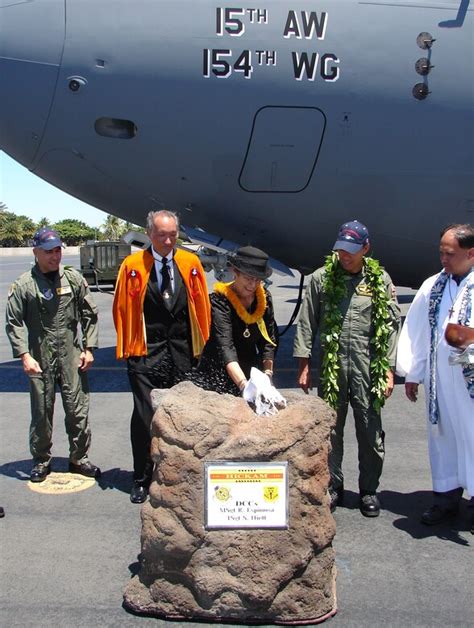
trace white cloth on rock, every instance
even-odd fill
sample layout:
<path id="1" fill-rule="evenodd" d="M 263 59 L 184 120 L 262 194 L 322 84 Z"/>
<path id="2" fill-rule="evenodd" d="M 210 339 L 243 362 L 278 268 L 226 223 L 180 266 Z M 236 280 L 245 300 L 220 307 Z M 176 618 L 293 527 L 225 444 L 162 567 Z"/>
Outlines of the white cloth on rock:
<path id="1" fill-rule="evenodd" d="M 262 416 L 270 416 L 276 414 L 279 409 L 285 408 L 287 404 L 285 399 L 273 385 L 269 377 L 257 368 L 251 367 L 250 377 L 242 392 L 243 398 L 249 403 L 254 404 L 256 414 Z"/>
<path id="2" fill-rule="evenodd" d="M 449 364 L 453 349 L 446 342 L 444 334 L 447 323 L 457 321 L 464 290 L 468 281 L 473 281 L 474 272 L 472 272 L 458 284 L 449 276 L 440 305 L 438 321 L 438 340 L 436 374 L 436 385 L 440 419 L 438 424 L 434 425 L 427 420 L 428 440 L 433 490 L 439 492 L 444 492 L 460 487 L 466 489 L 470 496 L 474 496 L 474 400 L 470 398 L 460 364 Z M 424 383 L 428 414 L 428 397 L 430 374 L 430 329 L 428 316 L 430 293 L 438 275 L 434 275 L 425 281 L 416 295 L 408 313 L 400 335 L 397 358 L 397 373 L 405 378 L 405 382 Z M 470 327 L 474 327 L 474 316 L 471 316 Z"/>

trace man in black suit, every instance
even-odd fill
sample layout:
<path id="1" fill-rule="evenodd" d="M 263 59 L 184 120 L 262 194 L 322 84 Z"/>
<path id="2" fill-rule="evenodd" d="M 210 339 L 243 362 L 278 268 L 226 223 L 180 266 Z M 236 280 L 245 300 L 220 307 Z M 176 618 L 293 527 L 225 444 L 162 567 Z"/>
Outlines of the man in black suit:
<path id="1" fill-rule="evenodd" d="M 142 503 L 146 499 L 152 475 L 153 465 L 150 454 L 150 428 L 153 415 L 150 393 L 153 388 L 169 388 L 182 380 L 200 354 L 209 334 L 210 310 L 205 274 L 198 257 L 189 252 L 176 248 L 179 226 L 177 216 L 170 211 L 149 212 L 147 219 L 147 232 L 151 241 L 151 248 L 129 255 L 122 264 L 117 281 L 113 310 L 117 336 L 117 358 L 126 358 L 134 405 L 131 421 L 131 438 L 134 463 L 134 482 L 130 496 L 132 503 Z"/>

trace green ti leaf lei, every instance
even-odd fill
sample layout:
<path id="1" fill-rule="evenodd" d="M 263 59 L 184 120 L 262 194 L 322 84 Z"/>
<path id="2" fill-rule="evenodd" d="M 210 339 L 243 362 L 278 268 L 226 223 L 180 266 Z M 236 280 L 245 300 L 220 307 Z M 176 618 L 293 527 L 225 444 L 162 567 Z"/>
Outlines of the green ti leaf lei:
<path id="1" fill-rule="evenodd" d="M 343 318 L 339 308 L 340 303 L 346 295 L 346 273 L 340 265 L 337 253 L 334 252 L 325 259 L 325 272 L 323 286 L 325 297 L 324 317 L 321 340 L 323 349 L 322 376 L 323 399 L 333 408 L 337 407 L 339 389 L 338 380 L 338 373 L 340 368 L 339 357 L 339 340 L 342 328 Z M 370 341 L 373 346 L 373 355 L 370 366 L 373 400 L 373 408 L 379 413 L 385 402 L 385 392 L 389 367 L 388 357 L 388 346 L 390 333 L 392 328 L 388 305 L 389 299 L 383 279 L 383 270 L 378 261 L 371 258 L 364 258 L 364 264 L 366 275 L 366 282 L 372 293 L 372 320 L 374 331 L 373 337 Z"/>

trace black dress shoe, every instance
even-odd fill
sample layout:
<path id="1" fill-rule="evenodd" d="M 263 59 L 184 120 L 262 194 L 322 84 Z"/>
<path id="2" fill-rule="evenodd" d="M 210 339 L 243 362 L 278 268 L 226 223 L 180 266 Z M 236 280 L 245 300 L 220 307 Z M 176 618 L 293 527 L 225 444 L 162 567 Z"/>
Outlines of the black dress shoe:
<path id="1" fill-rule="evenodd" d="M 138 483 L 139 482 L 134 482 L 132 489 L 130 493 L 130 501 L 133 503 L 144 503 L 147 498 L 148 492 L 148 488 L 142 484 Z"/>
<path id="2" fill-rule="evenodd" d="M 101 476 L 101 471 L 98 467 L 94 465 L 88 460 L 81 462 L 77 463 L 69 462 L 69 472 L 79 474 L 88 477 L 93 478 L 97 478 Z"/>
<path id="3" fill-rule="evenodd" d="M 40 483 L 38 482 L 43 482 L 51 471 L 50 465 L 47 463 L 43 463 L 41 462 L 34 465 L 30 474 L 30 478 L 31 482 Z"/>
<path id="4" fill-rule="evenodd" d="M 375 494 L 366 494 L 360 496 L 359 503 L 359 507 L 360 511 L 364 516 L 369 517 L 375 517 L 379 516 L 380 512 L 380 502 Z"/>
<path id="5" fill-rule="evenodd" d="M 328 490 L 330 498 L 330 509 L 333 513 L 337 506 L 342 506 L 344 498 L 344 489 L 343 485 L 340 486 L 334 489 L 331 485 Z"/>
<path id="6" fill-rule="evenodd" d="M 449 520 L 453 518 L 457 515 L 459 510 L 458 506 L 447 507 L 443 507 L 436 504 L 427 509 L 422 515 L 421 518 L 421 522 L 426 525 L 434 525 L 442 523 Z"/>
<path id="7" fill-rule="evenodd" d="M 5 516 L 5 512 L 3 507 L 0 507 L 0 518 L 3 518 Z"/>

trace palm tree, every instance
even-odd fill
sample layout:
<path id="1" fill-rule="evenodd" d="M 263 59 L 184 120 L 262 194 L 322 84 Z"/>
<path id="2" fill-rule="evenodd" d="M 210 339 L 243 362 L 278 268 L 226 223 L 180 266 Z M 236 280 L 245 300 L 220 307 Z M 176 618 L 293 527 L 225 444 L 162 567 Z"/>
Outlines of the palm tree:
<path id="1" fill-rule="evenodd" d="M 22 245 L 21 244 L 24 238 L 22 225 L 17 216 L 9 212 L 2 211 L 0 222 L 0 244 L 6 247 Z"/>
<path id="2" fill-rule="evenodd" d="M 145 232 L 145 228 L 141 226 L 135 224 L 128 221 L 127 220 L 124 224 L 124 226 L 123 233 L 127 233 L 129 231 Z"/>
<path id="3" fill-rule="evenodd" d="M 8 211 L 8 208 L 6 204 L 1 201 L 0 202 L 0 212 L 4 212 Z"/>
<path id="4" fill-rule="evenodd" d="M 37 226 L 37 228 L 38 230 L 44 227 L 51 227 L 51 224 L 48 218 L 47 217 L 43 217 L 38 221 Z"/>
<path id="5" fill-rule="evenodd" d="M 25 215 L 21 215 L 16 217 L 18 222 L 21 229 L 22 237 L 22 245 L 27 245 L 32 238 L 37 229 L 35 224 L 32 219 Z"/>
<path id="6" fill-rule="evenodd" d="M 108 215 L 103 225 L 103 229 L 104 237 L 109 240 L 119 240 L 124 231 L 124 224 L 122 220 L 117 217 L 112 215 Z"/>

